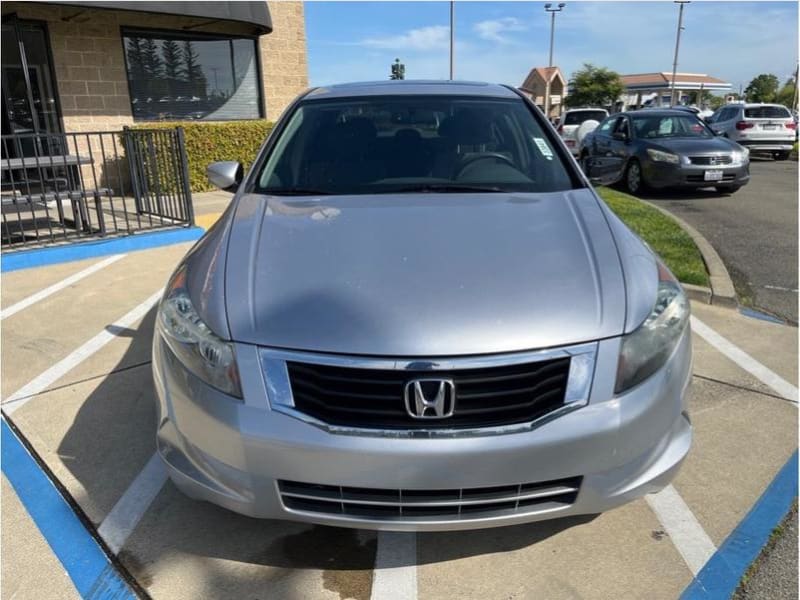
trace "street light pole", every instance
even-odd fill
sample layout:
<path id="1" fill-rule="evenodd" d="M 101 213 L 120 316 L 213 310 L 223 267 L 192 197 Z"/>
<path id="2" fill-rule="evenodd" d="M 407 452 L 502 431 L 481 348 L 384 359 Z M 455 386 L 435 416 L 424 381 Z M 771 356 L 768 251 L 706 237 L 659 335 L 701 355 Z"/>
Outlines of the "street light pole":
<path id="1" fill-rule="evenodd" d="M 690 3 L 690 0 L 674 0 L 675 4 L 679 4 L 679 16 L 676 40 L 671 87 L 670 108 L 675 104 L 675 84 L 678 60 L 679 48 L 681 35 L 681 31 L 683 30 L 682 22 L 684 7 L 684 5 Z"/>
<path id="2" fill-rule="evenodd" d="M 449 63 L 449 79 L 452 80 L 454 79 L 454 8 L 455 0 L 450 0 L 450 22 Z"/>
<path id="3" fill-rule="evenodd" d="M 544 5 L 545 11 L 551 14 L 551 22 L 550 41 L 547 77 L 546 82 L 544 107 L 544 111 L 546 118 L 550 118 L 549 112 L 550 110 L 550 93 L 552 77 L 551 69 L 553 65 L 554 33 L 556 13 L 561 11 L 565 7 L 565 3 L 559 3 L 555 8 L 550 2 Z"/>

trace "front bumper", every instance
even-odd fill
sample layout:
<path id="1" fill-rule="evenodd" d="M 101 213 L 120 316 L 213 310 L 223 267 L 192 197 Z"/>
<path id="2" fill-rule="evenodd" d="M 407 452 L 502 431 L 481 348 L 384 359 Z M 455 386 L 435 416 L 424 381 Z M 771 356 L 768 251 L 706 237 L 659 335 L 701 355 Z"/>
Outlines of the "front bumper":
<path id="1" fill-rule="evenodd" d="M 648 186 L 655 188 L 695 188 L 719 186 L 744 186 L 750 181 L 749 162 L 740 166 L 733 167 L 726 165 L 712 166 L 689 164 L 682 164 L 676 165 L 664 162 L 656 162 L 648 160 L 643 164 L 643 175 Z M 713 181 L 705 180 L 705 171 L 723 171 L 723 180 Z"/>
<path id="2" fill-rule="evenodd" d="M 686 411 L 686 396 L 692 376 L 689 327 L 669 361 L 651 378 L 621 396 L 612 395 L 620 339 L 599 342 L 595 378 L 588 404 L 526 432 L 486 436 L 419 439 L 358 436 L 332 433 L 288 415 L 270 409 L 256 348 L 236 345 L 245 401 L 236 401 L 200 382 L 179 364 L 156 333 L 153 364 L 159 412 L 157 447 L 175 484 L 190 497 L 209 501 L 252 517 L 297 520 L 329 525 L 392 530 L 450 530 L 500 526 L 572 515 L 599 513 L 664 487 L 673 478 L 691 446 L 692 430 Z M 522 482 L 542 482 L 582 476 L 578 495 L 570 505 L 538 507 L 495 516 L 386 519 L 317 513 L 287 508 L 282 501 L 276 481 L 284 480 L 334 486 L 428 490 L 516 485 Z"/>

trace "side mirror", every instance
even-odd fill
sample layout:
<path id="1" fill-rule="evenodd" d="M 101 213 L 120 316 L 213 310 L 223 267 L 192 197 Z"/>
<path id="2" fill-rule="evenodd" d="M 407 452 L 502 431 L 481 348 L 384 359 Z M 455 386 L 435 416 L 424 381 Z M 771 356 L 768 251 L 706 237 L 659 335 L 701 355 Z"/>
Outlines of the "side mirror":
<path id="1" fill-rule="evenodd" d="M 233 161 L 221 161 L 212 163 L 207 167 L 206 172 L 209 182 L 215 186 L 223 190 L 231 192 L 235 192 L 242 180 L 243 176 L 243 169 L 240 163 Z"/>
<path id="2" fill-rule="evenodd" d="M 619 141 L 628 141 L 628 135 L 623 132 L 617 131 L 612 134 L 612 138 Z"/>

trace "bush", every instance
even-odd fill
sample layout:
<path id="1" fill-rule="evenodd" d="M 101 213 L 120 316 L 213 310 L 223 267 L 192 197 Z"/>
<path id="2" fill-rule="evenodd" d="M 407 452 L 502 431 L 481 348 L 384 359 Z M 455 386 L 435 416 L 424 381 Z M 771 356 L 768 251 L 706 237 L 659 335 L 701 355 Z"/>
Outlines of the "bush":
<path id="1" fill-rule="evenodd" d="M 248 120 L 246 121 L 209 122 L 172 122 L 142 123 L 131 128 L 136 129 L 173 129 L 179 126 L 184 129 L 184 133 L 189 172 L 190 185 L 193 192 L 209 191 L 215 189 L 208 181 L 205 173 L 207 165 L 215 161 L 232 160 L 240 162 L 246 170 L 252 164 L 260 147 L 271 131 L 273 123 L 266 120 Z"/>

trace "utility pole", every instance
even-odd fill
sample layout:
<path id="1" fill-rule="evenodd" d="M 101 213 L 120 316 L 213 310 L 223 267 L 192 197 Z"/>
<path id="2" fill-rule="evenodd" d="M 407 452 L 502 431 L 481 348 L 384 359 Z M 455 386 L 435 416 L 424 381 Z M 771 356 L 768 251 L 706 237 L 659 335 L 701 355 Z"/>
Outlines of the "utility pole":
<path id="1" fill-rule="evenodd" d="M 676 40 L 671 87 L 670 108 L 675 104 L 675 86 L 679 49 L 681 35 L 681 31 L 684 29 L 682 24 L 684 5 L 690 3 L 690 0 L 674 0 L 675 3 L 679 5 L 679 16 Z"/>
<path id="2" fill-rule="evenodd" d="M 550 41 L 548 65 L 544 104 L 544 112 L 547 119 L 549 120 L 550 102 L 550 93 L 552 77 L 553 57 L 555 19 L 556 13 L 562 11 L 565 6 L 565 3 L 559 3 L 555 9 L 551 3 L 547 3 L 544 7 L 546 11 L 551 14 L 551 24 Z"/>
<path id="3" fill-rule="evenodd" d="M 450 0 L 450 30 L 449 53 L 449 79 L 452 81 L 454 78 L 454 10 L 455 0 Z"/>
<path id="4" fill-rule="evenodd" d="M 792 101 L 792 110 L 798 110 L 798 75 L 800 75 L 800 62 L 797 63 L 794 80 L 795 88 Z"/>

